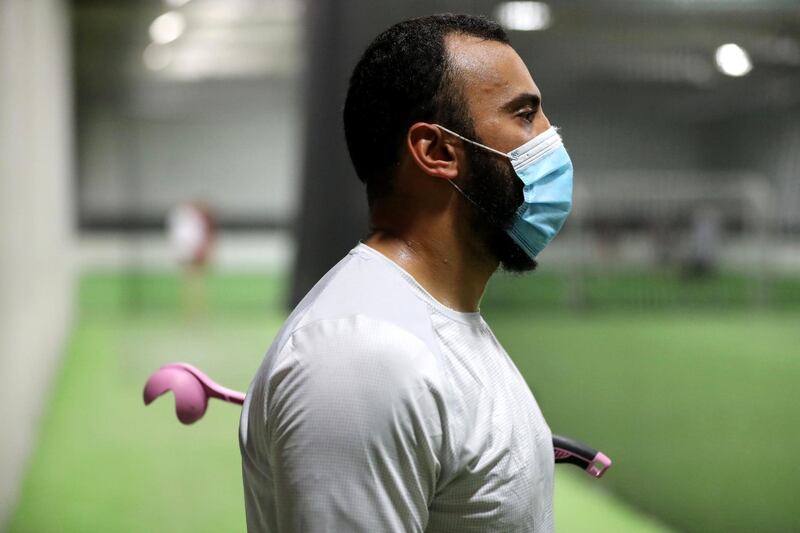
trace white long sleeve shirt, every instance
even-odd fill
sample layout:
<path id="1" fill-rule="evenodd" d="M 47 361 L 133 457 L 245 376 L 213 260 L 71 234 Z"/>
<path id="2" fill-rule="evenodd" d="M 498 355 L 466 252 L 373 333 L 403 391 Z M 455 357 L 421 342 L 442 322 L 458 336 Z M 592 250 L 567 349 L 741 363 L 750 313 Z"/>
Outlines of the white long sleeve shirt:
<path id="1" fill-rule="evenodd" d="M 269 533 L 322 532 L 482 532 L 545 532 L 554 530 L 552 506 L 554 458 L 551 432 L 526 382 L 479 313 L 458 312 L 439 303 L 406 270 L 361 241 L 315 285 L 293 311 L 274 340 L 247 393 L 240 421 L 240 442 L 248 531 Z"/>

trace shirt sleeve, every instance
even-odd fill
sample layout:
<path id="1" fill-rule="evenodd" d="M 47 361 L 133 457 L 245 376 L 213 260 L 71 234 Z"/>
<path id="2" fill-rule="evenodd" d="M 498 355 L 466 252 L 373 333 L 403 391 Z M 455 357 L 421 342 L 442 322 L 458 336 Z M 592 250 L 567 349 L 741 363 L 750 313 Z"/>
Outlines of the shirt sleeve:
<path id="1" fill-rule="evenodd" d="M 420 339 L 393 324 L 357 315 L 349 317 L 320 321 L 303 327 L 294 333 L 287 342 L 291 343 L 268 382 L 270 400 L 267 407 L 268 455 L 273 477 L 278 530 L 282 533 L 305 532 L 422 532 L 428 522 L 428 507 L 433 498 L 441 468 L 443 403 L 438 391 L 435 357 Z"/>

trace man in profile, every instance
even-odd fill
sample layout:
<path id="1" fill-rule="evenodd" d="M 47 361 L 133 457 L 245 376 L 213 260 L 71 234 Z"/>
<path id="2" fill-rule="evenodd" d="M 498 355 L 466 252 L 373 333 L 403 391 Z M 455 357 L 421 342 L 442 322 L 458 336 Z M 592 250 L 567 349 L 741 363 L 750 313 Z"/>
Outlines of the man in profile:
<path id="1" fill-rule="evenodd" d="M 270 348 L 249 389 L 239 425 L 248 530 L 252 532 L 535 532 L 553 530 L 553 452 L 551 432 L 527 384 L 480 314 L 479 305 L 488 280 L 498 267 L 516 274 L 534 270 L 538 253 L 558 232 L 571 208 L 572 166 L 560 138 L 542 111 L 540 91 L 500 26 L 481 17 L 444 14 L 409 20 L 392 26 L 370 43 L 351 76 L 344 112 L 345 137 L 358 176 L 366 185 L 371 231 L 314 286 L 289 316 Z"/>

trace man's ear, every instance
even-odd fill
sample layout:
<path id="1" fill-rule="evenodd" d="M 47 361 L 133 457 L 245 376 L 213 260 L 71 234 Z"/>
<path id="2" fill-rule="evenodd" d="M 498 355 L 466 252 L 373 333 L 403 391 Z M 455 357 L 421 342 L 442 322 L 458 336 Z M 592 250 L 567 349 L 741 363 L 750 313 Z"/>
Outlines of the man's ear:
<path id="1" fill-rule="evenodd" d="M 421 171 L 431 176 L 447 179 L 455 179 L 459 173 L 459 162 L 463 156 L 461 149 L 448 138 L 441 129 L 429 123 L 417 122 L 409 128 L 406 139 L 407 148 L 414 162 Z"/>

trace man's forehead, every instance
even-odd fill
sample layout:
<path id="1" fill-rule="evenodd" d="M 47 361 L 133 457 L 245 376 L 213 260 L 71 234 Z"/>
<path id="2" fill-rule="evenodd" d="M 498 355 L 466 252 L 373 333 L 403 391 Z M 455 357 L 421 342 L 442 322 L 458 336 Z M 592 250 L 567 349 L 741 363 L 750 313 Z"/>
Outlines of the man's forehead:
<path id="1" fill-rule="evenodd" d="M 445 41 L 451 64 L 460 82 L 464 83 L 465 90 L 473 96 L 496 99 L 511 98 L 522 92 L 539 95 L 539 91 L 530 74 L 526 65 L 511 46 L 497 41 L 491 41 L 456 33 L 448 35 Z"/>

